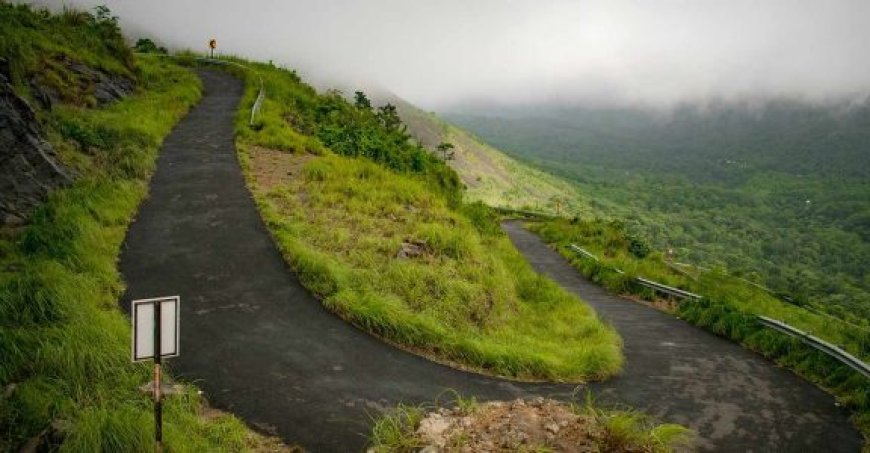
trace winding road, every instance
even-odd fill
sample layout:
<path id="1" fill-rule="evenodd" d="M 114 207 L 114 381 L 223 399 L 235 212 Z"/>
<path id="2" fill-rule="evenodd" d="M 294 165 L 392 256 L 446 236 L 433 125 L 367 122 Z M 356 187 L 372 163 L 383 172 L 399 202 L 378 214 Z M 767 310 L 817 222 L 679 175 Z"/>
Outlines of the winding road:
<path id="1" fill-rule="evenodd" d="M 125 311 L 131 299 L 178 294 L 182 298 L 181 356 L 168 362 L 175 374 L 200 386 L 214 406 L 234 412 L 252 426 L 314 451 L 361 451 L 375 415 L 398 402 L 415 403 L 430 401 L 447 388 L 485 400 L 537 395 L 569 399 L 574 385 L 515 383 L 456 370 L 394 348 L 358 330 L 325 310 L 300 284 L 275 247 L 246 188 L 233 145 L 234 118 L 242 95 L 242 83 L 224 72 L 200 70 L 206 91 L 202 100 L 165 140 L 147 198 L 127 235 L 119 267 L 129 288 L 120 302 Z M 598 400 L 629 405 L 698 430 L 701 450 L 728 451 L 861 451 L 862 439 L 830 395 L 740 346 L 698 329 L 668 315 L 605 292 L 576 273 L 564 259 L 516 223 L 506 223 L 504 229 L 533 266 L 583 298 L 616 327 L 624 339 L 627 364 L 621 377 L 590 385 Z"/>

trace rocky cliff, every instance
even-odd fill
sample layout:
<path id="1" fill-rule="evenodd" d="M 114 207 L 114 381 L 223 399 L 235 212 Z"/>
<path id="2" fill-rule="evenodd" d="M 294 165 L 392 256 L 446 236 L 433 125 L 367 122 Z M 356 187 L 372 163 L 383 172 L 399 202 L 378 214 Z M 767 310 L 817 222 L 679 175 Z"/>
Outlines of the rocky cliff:
<path id="1" fill-rule="evenodd" d="M 44 132 L 31 105 L 14 91 L 5 62 L 0 59 L 0 226 L 19 226 L 25 223 L 34 210 L 43 202 L 51 191 L 72 182 L 73 175 L 59 160 L 52 145 L 45 140 Z M 63 90 L 40 83 L 38 76 L 32 77 L 28 85 L 39 107 L 47 109 L 60 102 L 73 102 L 66 98 L 65 93 L 86 93 L 94 98 L 99 106 L 115 101 L 131 93 L 135 87 L 133 81 L 125 77 L 105 73 L 61 56 L 59 61 L 75 85 Z"/>
<path id="2" fill-rule="evenodd" d="M 5 75 L 0 74 L 0 226 L 16 226 L 24 223 L 31 213 L 47 196 L 51 190 L 72 182 L 69 173 L 58 161 L 53 147 L 45 140 L 40 126 L 30 105 L 13 91 L 12 87 Z"/>

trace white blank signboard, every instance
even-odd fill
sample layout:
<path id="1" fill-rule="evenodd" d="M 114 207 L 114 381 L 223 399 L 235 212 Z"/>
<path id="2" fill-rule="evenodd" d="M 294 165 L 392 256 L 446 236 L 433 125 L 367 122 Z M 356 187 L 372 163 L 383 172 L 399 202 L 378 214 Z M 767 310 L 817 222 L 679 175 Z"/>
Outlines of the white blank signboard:
<path id="1" fill-rule="evenodd" d="M 132 360 L 135 362 L 153 359 L 155 355 L 154 346 L 154 332 L 155 310 L 156 304 L 160 304 L 161 308 L 160 354 L 162 358 L 179 356 L 179 322 L 180 298 L 176 296 L 158 298 L 137 300 L 131 301 L 132 341 Z"/>

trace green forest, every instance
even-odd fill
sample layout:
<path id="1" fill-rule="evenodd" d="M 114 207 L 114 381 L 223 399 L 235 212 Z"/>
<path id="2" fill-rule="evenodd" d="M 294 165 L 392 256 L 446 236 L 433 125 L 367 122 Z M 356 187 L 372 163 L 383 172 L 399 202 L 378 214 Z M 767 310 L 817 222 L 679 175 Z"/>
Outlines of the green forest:
<path id="1" fill-rule="evenodd" d="M 677 261 L 720 269 L 770 287 L 787 300 L 863 324 L 870 318 L 870 194 L 868 158 L 870 154 L 870 107 L 865 103 L 813 105 L 796 101 L 780 100 L 754 104 L 718 103 L 702 107 L 683 106 L 667 113 L 631 109 L 539 108 L 520 110 L 479 109 L 446 115 L 498 147 L 541 168 L 574 181 L 593 208 L 593 216 L 623 219 L 631 231 L 659 250 L 674 249 Z"/>

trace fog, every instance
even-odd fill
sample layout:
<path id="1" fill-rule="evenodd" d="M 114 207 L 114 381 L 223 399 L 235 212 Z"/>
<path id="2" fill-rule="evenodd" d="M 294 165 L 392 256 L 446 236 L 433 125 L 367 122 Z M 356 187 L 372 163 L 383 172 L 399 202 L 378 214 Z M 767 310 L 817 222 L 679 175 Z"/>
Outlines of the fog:
<path id="1" fill-rule="evenodd" d="M 866 95 L 870 90 L 870 1 L 733 0 L 633 1 L 387 0 L 355 1 L 79 0 L 66 3 L 85 8 L 106 3 L 132 38 L 147 36 L 169 47 L 205 50 L 208 38 L 217 38 L 220 53 L 241 55 L 292 67 L 320 86 L 381 87 L 429 109 L 448 109 L 474 101 L 510 105 L 544 102 L 662 106 L 688 101 L 776 96 L 795 96 L 814 101 Z"/>

